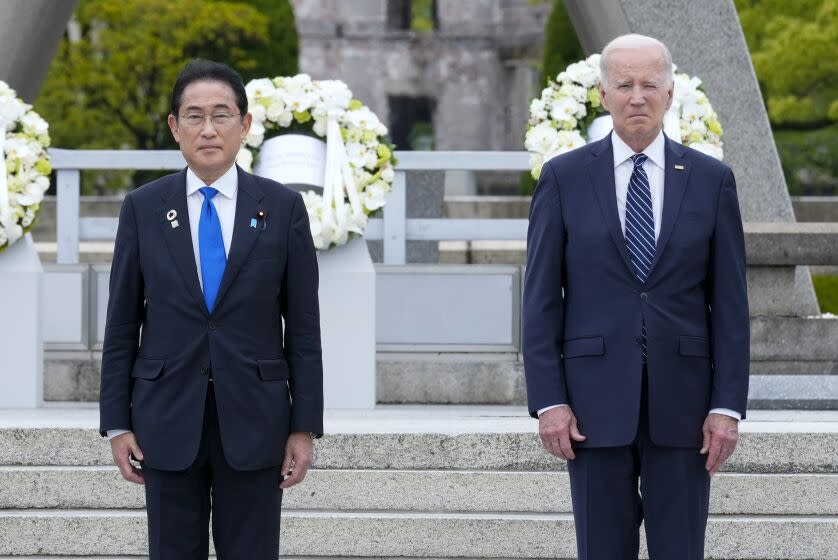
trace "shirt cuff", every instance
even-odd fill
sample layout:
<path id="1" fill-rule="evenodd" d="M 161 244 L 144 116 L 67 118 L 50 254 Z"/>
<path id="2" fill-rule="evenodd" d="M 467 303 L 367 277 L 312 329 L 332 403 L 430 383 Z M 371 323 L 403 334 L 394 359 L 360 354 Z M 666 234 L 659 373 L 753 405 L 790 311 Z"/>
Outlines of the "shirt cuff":
<path id="1" fill-rule="evenodd" d="M 570 406 L 566 404 L 556 404 L 558 405 L 553 405 L 539 409 L 537 411 L 537 416 L 540 416 L 539 417 L 545 412 L 554 408 L 565 406 Z"/>
<path id="2" fill-rule="evenodd" d="M 719 414 L 729 416 L 736 419 L 737 421 L 741 421 L 741 414 L 738 412 L 730 409 L 722 408 L 714 408 L 709 411 L 709 413 Z"/>
<path id="3" fill-rule="evenodd" d="M 115 429 L 111 430 L 107 430 L 106 435 L 109 441 L 118 436 L 130 432 L 130 430 L 118 429 Z"/>

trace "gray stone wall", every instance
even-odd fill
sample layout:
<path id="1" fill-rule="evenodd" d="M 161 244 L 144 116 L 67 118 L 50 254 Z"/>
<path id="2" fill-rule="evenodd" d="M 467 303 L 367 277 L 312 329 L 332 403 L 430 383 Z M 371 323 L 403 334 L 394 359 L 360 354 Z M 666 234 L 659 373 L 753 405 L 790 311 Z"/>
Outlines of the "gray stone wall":
<path id="1" fill-rule="evenodd" d="M 356 96 L 369 106 L 388 125 L 390 121 L 388 95 L 428 96 L 437 102 L 434 116 L 435 148 L 442 150 L 520 150 L 522 146 L 529 100 L 536 94 L 538 75 L 535 63 L 540 59 L 545 21 L 549 13 L 550 3 L 533 4 L 528 0 L 437 0 L 438 30 L 427 33 L 387 29 L 387 0 L 359 0 L 351 2 L 332 0 L 293 0 L 300 39 L 300 69 L 316 79 L 335 78 L 344 80 Z"/>

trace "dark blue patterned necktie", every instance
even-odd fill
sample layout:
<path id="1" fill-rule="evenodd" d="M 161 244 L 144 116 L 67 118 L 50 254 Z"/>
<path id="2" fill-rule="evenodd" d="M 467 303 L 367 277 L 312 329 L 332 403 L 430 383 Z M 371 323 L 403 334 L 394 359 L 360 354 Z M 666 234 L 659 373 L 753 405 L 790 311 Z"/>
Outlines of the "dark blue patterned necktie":
<path id="1" fill-rule="evenodd" d="M 634 167 L 629 183 L 627 194 L 625 216 L 625 234 L 626 242 L 635 274 L 641 283 L 645 283 L 654 260 L 656 247 L 654 218 L 651 192 L 648 178 L 642 164 L 649 158 L 643 153 L 631 156 Z M 647 363 L 647 352 L 645 320 L 642 326 L 642 349 L 643 363 Z"/>

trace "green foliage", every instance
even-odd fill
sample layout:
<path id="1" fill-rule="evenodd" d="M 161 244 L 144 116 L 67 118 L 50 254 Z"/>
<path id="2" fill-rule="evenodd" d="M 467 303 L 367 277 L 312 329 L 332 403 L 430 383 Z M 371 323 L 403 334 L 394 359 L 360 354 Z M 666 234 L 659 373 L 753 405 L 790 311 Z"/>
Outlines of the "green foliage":
<path id="1" fill-rule="evenodd" d="M 435 26 L 434 21 L 434 0 L 413 0 L 411 4 L 411 29 L 414 31 L 425 33 L 434 31 Z"/>
<path id="2" fill-rule="evenodd" d="M 735 0 L 739 15 L 775 136 L 787 183 L 792 194 L 838 194 L 838 143 L 835 123 L 838 119 L 838 58 L 835 54 L 838 43 L 838 0 Z"/>
<path id="3" fill-rule="evenodd" d="M 834 56 L 838 39 L 838 0 L 737 0 L 736 4 L 752 57 L 767 104 L 772 123 L 781 127 L 823 122 L 827 120 L 830 109 L 838 99 L 838 56 Z"/>
<path id="4" fill-rule="evenodd" d="M 299 44 L 295 24 L 294 12 L 289 0 L 234 0 L 238 3 L 251 6 L 267 17 L 268 21 L 268 44 L 264 46 L 258 46 L 248 52 L 254 63 L 254 68 L 247 70 L 237 68 L 240 72 L 245 83 L 255 78 L 282 76 L 291 76 L 298 73 Z M 221 60 L 224 56 L 223 51 L 213 60 Z"/>
<path id="5" fill-rule="evenodd" d="M 229 64 L 240 72 L 245 80 L 255 77 L 296 72 L 297 42 L 290 5 L 286 2 L 246 0 L 240 2 L 204 0 L 81 0 L 74 16 L 82 31 L 78 41 L 62 40 L 34 107 L 49 122 L 52 142 L 55 147 L 86 149 L 176 149 L 167 124 L 171 91 L 176 78 L 187 61 L 197 57 L 208 58 Z M 95 185 L 88 181 L 90 174 L 85 172 L 84 191 L 129 187 L 125 174 L 96 175 Z M 132 183 L 138 184 L 149 178 L 148 173 L 136 173 Z M 263 4 L 271 18 L 254 7 Z M 282 34 L 276 44 L 271 33 Z"/>
<path id="6" fill-rule="evenodd" d="M 838 314 L 838 276 L 813 276 L 813 283 L 820 307 L 823 313 L 829 313 Z"/>
<path id="7" fill-rule="evenodd" d="M 793 195 L 827 195 L 838 194 L 838 123 L 820 129 L 808 131 L 792 130 L 775 130 L 774 137 L 785 173 L 789 192 Z"/>
<path id="8" fill-rule="evenodd" d="M 544 53 L 542 64 L 541 81 L 542 87 L 546 86 L 550 79 L 555 80 L 556 76 L 570 64 L 585 58 L 586 56 L 566 11 L 562 0 L 554 0 L 552 10 L 546 26 Z"/>

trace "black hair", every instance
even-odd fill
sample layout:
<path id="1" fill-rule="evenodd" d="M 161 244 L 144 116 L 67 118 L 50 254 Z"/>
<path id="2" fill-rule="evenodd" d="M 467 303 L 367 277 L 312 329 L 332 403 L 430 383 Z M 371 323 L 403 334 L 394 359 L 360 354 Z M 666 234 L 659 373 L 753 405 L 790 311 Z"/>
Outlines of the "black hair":
<path id="1" fill-rule="evenodd" d="M 248 103 L 245 88 L 240 74 L 226 64 L 203 59 L 193 59 L 187 63 L 179 75 L 173 88 L 171 99 L 171 114 L 178 118 L 183 92 L 189 84 L 199 81 L 217 81 L 229 85 L 235 94 L 236 104 L 242 119 L 248 113 Z"/>

